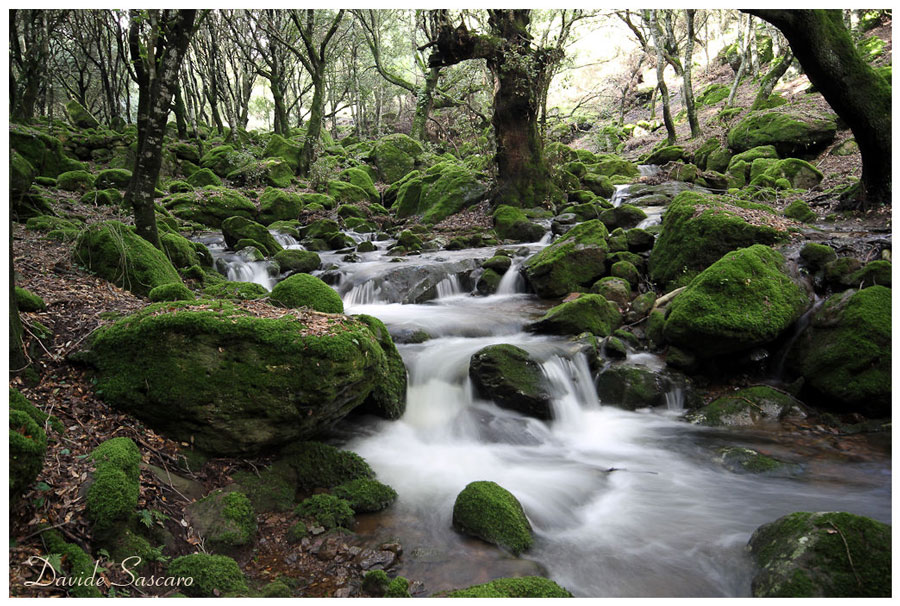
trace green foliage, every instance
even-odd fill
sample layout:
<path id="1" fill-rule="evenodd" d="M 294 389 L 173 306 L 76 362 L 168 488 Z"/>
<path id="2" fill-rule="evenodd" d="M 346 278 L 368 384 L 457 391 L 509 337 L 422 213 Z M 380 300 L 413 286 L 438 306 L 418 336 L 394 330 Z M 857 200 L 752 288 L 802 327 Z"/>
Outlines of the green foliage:
<path id="1" fill-rule="evenodd" d="M 347 501 L 334 495 L 324 494 L 317 494 L 301 502 L 294 511 L 302 518 L 314 520 L 315 524 L 323 527 L 327 530 L 339 527 L 349 528 L 353 523 L 353 510 Z"/>
<path id="2" fill-rule="evenodd" d="M 399 576 L 391 580 L 386 589 L 384 596 L 386 598 L 408 598 L 412 597 L 409 592 L 409 581 L 405 578 Z"/>
<path id="3" fill-rule="evenodd" d="M 471 482 L 458 496 L 453 507 L 453 526 L 460 531 L 505 548 L 517 555 L 529 548 L 533 542 L 531 526 L 526 517 L 520 503 L 511 493 L 494 482 L 484 481 Z"/>
<path id="4" fill-rule="evenodd" d="M 245 578 L 237 563 L 231 557 L 198 553 L 177 558 L 170 563 L 167 569 L 167 575 L 171 577 L 192 578 L 193 582 L 189 585 L 181 585 L 185 594 L 195 597 L 213 597 L 223 594 L 240 594 L 249 591 Z"/>
<path id="5" fill-rule="evenodd" d="M 275 285 L 270 295 L 270 300 L 277 304 L 290 308 L 308 307 L 317 311 L 328 313 L 343 313 L 343 304 L 339 295 L 329 286 L 320 279 L 308 274 L 298 273 L 289 277 Z"/>

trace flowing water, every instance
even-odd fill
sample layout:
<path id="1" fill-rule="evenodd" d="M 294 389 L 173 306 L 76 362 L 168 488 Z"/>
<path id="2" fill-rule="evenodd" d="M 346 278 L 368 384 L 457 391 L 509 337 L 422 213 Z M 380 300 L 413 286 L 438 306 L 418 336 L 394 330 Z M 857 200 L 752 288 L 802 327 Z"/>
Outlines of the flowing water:
<path id="1" fill-rule="evenodd" d="M 679 420 L 684 397 L 678 389 L 668 395 L 666 408 L 630 412 L 598 399 L 585 355 L 565 339 L 528 334 L 523 327 L 546 311 L 548 304 L 525 292 L 525 282 L 516 274 L 526 258 L 549 241 L 521 246 L 496 296 L 476 297 L 468 295 L 481 261 L 493 255 L 494 249 L 428 253 L 394 262 L 385 252 L 387 241 L 350 264 L 338 253 L 323 253 L 323 266 L 336 266 L 320 273 L 342 294 L 347 314 L 374 314 L 390 327 L 409 373 L 407 411 L 397 422 L 359 418 L 339 428 L 346 447 L 365 457 L 382 481 L 394 487 L 400 498 L 386 512 L 360 516 L 357 532 L 369 541 L 399 539 L 405 549 L 396 573 L 424 584 L 426 594 L 465 586 L 503 576 L 545 574 L 579 596 L 749 596 L 753 567 L 744 547 L 755 528 L 793 511 L 847 511 L 891 522 L 891 469 L 889 444 L 865 443 L 848 452 L 829 438 L 800 438 L 775 431 L 701 428 Z M 482 347 L 507 342 L 529 351 L 540 363 L 554 390 L 553 421 L 543 422 L 506 410 L 476 396 L 468 376 L 469 358 Z M 451 520 L 454 498 L 470 481 L 494 480 L 519 498 L 535 530 L 535 545 L 519 558 L 453 531 Z M 736 445 L 754 448 L 794 464 L 783 474 L 750 475 L 730 473 L 715 461 L 717 448 Z M 661 371 L 665 364 L 653 354 L 630 352 L 627 362 Z M 425 342 L 401 344 L 411 334 L 427 335 Z"/>

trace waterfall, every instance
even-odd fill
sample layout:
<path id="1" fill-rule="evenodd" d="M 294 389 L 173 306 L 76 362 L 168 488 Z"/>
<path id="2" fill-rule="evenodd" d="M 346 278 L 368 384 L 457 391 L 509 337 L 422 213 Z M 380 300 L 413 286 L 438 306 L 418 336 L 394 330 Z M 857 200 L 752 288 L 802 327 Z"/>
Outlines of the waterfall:
<path id="1" fill-rule="evenodd" d="M 305 249 L 293 236 L 272 230 L 269 230 L 276 241 L 285 249 Z"/>
<path id="2" fill-rule="evenodd" d="M 362 305 L 372 305 L 380 302 L 379 297 L 381 293 L 381 289 L 377 287 L 374 280 L 370 280 L 361 284 L 354 286 L 342 297 L 345 307 L 350 307 Z"/>
<path id="3" fill-rule="evenodd" d="M 226 276 L 228 280 L 242 282 L 252 282 L 260 285 L 271 291 L 275 283 L 275 280 L 270 273 L 270 269 L 268 263 L 264 261 L 244 261 L 236 257 L 234 260 L 226 261 Z"/>
<path id="4" fill-rule="evenodd" d="M 498 285 L 496 292 L 497 295 L 506 295 L 524 293 L 526 285 L 525 280 L 520 271 L 520 268 L 523 263 L 523 257 L 516 257 L 502 277 Z"/>
<path id="5" fill-rule="evenodd" d="M 655 176 L 659 174 L 661 170 L 659 165 L 644 164 L 642 165 L 638 165 L 638 169 L 641 177 L 651 177 Z"/>
<path id="6" fill-rule="evenodd" d="M 456 274 L 450 275 L 436 284 L 437 299 L 464 294 L 458 277 Z"/>

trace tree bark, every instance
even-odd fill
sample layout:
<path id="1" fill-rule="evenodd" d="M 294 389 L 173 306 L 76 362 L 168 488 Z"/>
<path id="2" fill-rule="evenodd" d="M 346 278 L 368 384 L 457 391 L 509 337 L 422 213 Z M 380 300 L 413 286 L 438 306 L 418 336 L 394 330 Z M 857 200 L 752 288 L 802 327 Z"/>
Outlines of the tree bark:
<path id="1" fill-rule="evenodd" d="M 793 61 L 793 54 L 789 49 L 786 54 L 773 60 L 768 71 L 761 81 L 759 90 L 750 109 L 753 110 L 761 109 L 768 100 L 778 82 L 785 74 Z"/>
<path id="2" fill-rule="evenodd" d="M 659 27 L 656 10 L 651 10 L 650 23 L 652 36 L 657 53 L 657 87 L 659 91 L 662 103 L 663 111 L 663 118 L 667 133 L 667 145 L 673 145 L 677 139 L 676 129 L 671 114 L 669 92 L 664 77 L 665 68 L 667 64 L 664 54 L 662 37 Z"/>
<path id="3" fill-rule="evenodd" d="M 434 100 L 434 94 L 440 74 L 440 68 L 434 67 L 428 69 L 423 85 L 416 96 L 416 106 L 410 136 L 416 140 L 423 141 L 425 136 L 425 128 L 433 106 Z"/>
<path id="4" fill-rule="evenodd" d="M 890 83 L 872 69 L 857 50 L 850 33 L 843 24 L 841 10 L 779 10 L 761 9 L 748 11 L 778 27 L 789 41 L 792 50 L 812 83 L 838 115 L 849 125 L 860 148 L 863 168 L 859 191 L 858 203 L 861 208 L 891 203 L 892 181 L 891 111 L 892 93 Z"/>
<path id="5" fill-rule="evenodd" d="M 9 367 L 10 373 L 16 373 L 24 370 L 28 363 L 24 350 L 23 341 L 23 329 L 17 306 L 15 291 L 14 276 L 15 274 L 13 256 L 12 237 L 12 229 L 10 229 L 9 252 L 9 324 L 10 328 L 9 349 Z"/>
<path id="6" fill-rule="evenodd" d="M 686 21 L 687 37 L 685 44 L 685 49 L 683 70 L 684 90 L 684 98 L 688 120 L 691 132 L 691 138 L 695 138 L 701 135 L 699 121 L 697 115 L 692 86 L 692 60 L 694 41 L 694 25 L 695 9 L 686 9 L 685 12 Z"/>

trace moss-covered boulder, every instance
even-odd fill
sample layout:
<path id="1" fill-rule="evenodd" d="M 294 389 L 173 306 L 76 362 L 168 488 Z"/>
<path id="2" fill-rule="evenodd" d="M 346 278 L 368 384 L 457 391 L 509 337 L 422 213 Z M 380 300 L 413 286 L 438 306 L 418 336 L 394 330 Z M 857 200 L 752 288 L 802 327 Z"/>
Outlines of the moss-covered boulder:
<path id="1" fill-rule="evenodd" d="M 56 178 L 60 174 L 68 171 L 85 170 L 85 165 L 65 154 L 60 140 L 38 129 L 18 124 L 9 124 L 10 148 L 17 152 L 30 163 L 40 176 Z"/>
<path id="2" fill-rule="evenodd" d="M 296 442 L 281 451 L 279 458 L 271 469 L 285 478 L 300 491 L 308 494 L 316 489 L 329 489 L 358 479 L 374 479 L 375 474 L 366 461 L 352 451 L 343 451 L 321 442 Z"/>
<path id="3" fill-rule="evenodd" d="M 270 295 L 270 299 L 281 306 L 294 309 L 304 307 L 321 312 L 339 314 L 343 312 L 343 303 L 337 292 L 318 278 L 302 272 L 289 277 L 275 285 Z"/>
<path id="4" fill-rule="evenodd" d="M 295 513 L 302 519 L 314 526 L 320 526 L 327 530 L 341 527 L 350 528 L 354 522 L 353 511 L 348 501 L 331 494 L 316 494 L 302 501 L 295 509 Z"/>
<path id="5" fill-rule="evenodd" d="M 151 301 L 157 302 L 164 301 L 184 301 L 193 300 L 196 298 L 193 292 L 180 282 L 174 282 L 167 284 L 161 285 L 154 288 L 149 292 L 148 297 Z"/>
<path id="6" fill-rule="evenodd" d="M 10 194 L 13 196 L 20 196 L 28 192 L 37 175 L 37 171 L 33 165 L 19 153 L 14 150 L 10 150 L 9 165 L 9 176 Z"/>
<path id="7" fill-rule="evenodd" d="M 616 304 L 597 294 L 585 294 L 571 301 L 565 302 L 550 309 L 541 319 L 526 326 L 526 330 L 539 333 L 570 335 L 576 335 L 587 332 L 597 336 L 608 336 L 620 326 L 622 321 L 621 315 Z"/>
<path id="8" fill-rule="evenodd" d="M 607 276 L 595 282 L 591 289 L 591 293 L 601 295 L 608 300 L 613 302 L 622 307 L 626 305 L 632 298 L 631 286 L 628 280 L 619 277 L 611 276 Z"/>
<path id="9" fill-rule="evenodd" d="M 745 388 L 720 396 L 708 404 L 687 414 L 686 417 L 690 422 L 708 426 L 721 426 L 730 427 L 755 425 L 759 423 L 778 421 L 791 414 L 802 410 L 802 403 L 789 394 L 765 385 L 758 385 Z"/>
<path id="10" fill-rule="evenodd" d="M 806 292 L 785 274 L 784 259 L 779 253 L 764 245 L 756 245 L 728 253 L 696 277 L 684 291 L 674 299 L 670 305 L 664 330 L 666 340 L 670 343 L 693 352 L 702 357 L 708 357 L 741 351 L 773 341 L 798 319 L 809 303 Z"/>
<path id="11" fill-rule="evenodd" d="M 581 179 L 581 183 L 585 189 L 598 196 L 605 198 L 611 197 L 615 192 L 615 188 L 609 176 L 592 173 L 586 173 Z M 578 189 L 576 186 L 571 189 Z"/>
<path id="12" fill-rule="evenodd" d="M 374 335 L 385 355 L 383 361 L 379 362 L 378 373 L 385 379 L 378 384 L 360 408 L 360 412 L 372 414 L 385 419 L 394 420 L 399 419 L 406 410 L 407 376 L 406 368 L 385 324 L 375 317 L 363 314 L 359 314 L 354 317 L 366 324 Z"/>
<path id="13" fill-rule="evenodd" d="M 61 173 L 57 178 L 57 188 L 69 191 L 75 191 L 84 192 L 94 188 L 95 178 L 90 172 L 83 170 L 77 170 Z"/>
<path id="14" fill-rule="evenodd" d="M 379 140 L 371 152 L 371 157 L 377 169 L 381 180 L 389 184 L 399 180 L 409 173 L 414 170 L 417 161 L 424 152 L 421 144 L 406 135 L 398 133 L 383 137 Z"/>
<path id="15" fill-rule="evenodd" d="M 540 240 L 544 233 L 544 229 L 538 225 L 530 221 L 522 210 L 508 205 L 499 205 L 492 214 L 495 231 L 500 238 L 517 242 L 534 242 Z"/>
<path id="16" fill-rule="evenodd" d="M 749 547 L 758 568 L 752 582 L 752 593 L 756 597 L 890 597 L 892 591 L 891 576 L 892 534 L 890 525 L 865 517 L 843 512 L 796 512 L 759 527 L 751 536 Z"/>
<path id="17" fill-rule="evenodd" d="M 640 176 L 640 172 L 637 165 L 615 154 L 607 153 L 595 154 L 595 163 L 583 165 L 586 171 L 592 173 L 609 177 L 618 176 L 622 176 L 632 178 L 636 178 Z M 580 177 L 583 175 L 575 175 Z"/>
<path id="18" fill-rule="evenodd" d="M 699 272 L 718 260 L 728 251 L 756 244 L 772 244 L 787 236 L 776 228 L 776 222 L 766 220 L 772 209 L 761 205 L 694 192 L 683 192 L 674 198 L 663 217 L 662 230 L 653 247 L 649 260 L 649 274 L 653 280 L 670 288 L 686 284 Z"/>
<path id="19" fill-rule="evenodd" d="M 283 248 L 265 226 L 244 217 L 236 216 L 225 219 L 222 223 L 222 230 L 226 243 L 229 247 L 234 248 L 238 241 L 246 239 L 254 240 L 263 246 L 264 251 L 269 257 L 284 249 Z"/>
<path id="20" fill-rule="evenodd" d="M 416 214 L 421 214 L 425 223 L 430 224 L 438 223 L 444 219 L 483 199 L 487 193 L 487 187 L 480 182 L 474 173 L 463 167 L 456 165 L 445 166 L 436 177 L 432 175 L 424 180 Z"/>
<path id="21" fill-rule="evenodd" d="M 644 164 L 658 165 L 662 165 L 682 159 L 684 157 L 685 151 L 684 147 L 680 146 L 671 145 L 669 146 L 665 146 L 653 151 L 651 154 L 644 159 Z"/>
<path id="22" fill-rule="evenodd" d="M 891 372 L 891 289 L 878 285 L 858 291 L 850 290 L 831 296 L 812 318 L 810 328 L 797 339 L 787 358 L 788 366 L 804 377 L 807 388 L 817 396 L 816 401 L 843 411 L 882 417 L 890 416 L 892 387 Z"/>
<path id="23" fill-rule="evenodd" d="M 512 345 L 503 344 L 484 347 L 471 357 L 469 367 L 469 376 L 477 394 L 481 397 L 491 400 L 501 407 L 511 409 L 526 415 L 549 420 L 552 416 L 552 399 L 550 383 L 537 361 L 530 356 L 527 351 Z"/>
<path id="24" fill-rule="evenodd" d="M 274 222 L 296 220 L 303 206 L 303 202 L 299 195 L 290 192 L 286 192 L 269 186 L 259 198 L 259 221 L 264 225 L 269 225 Z"/>
<path id="25" fill-rule="evenodd" d="M 222 145 L 212 148 L 203 155 L 200 164 L 201 168 L 208 168 L 218 176 L 223 177 L 249 164 L 253 161 L 252 155 L 235 150 L 231 145 Z"/>
<path id="26" fill-rule="evenodd" d="M 633 365 L 622 363 L 608 366 L 596 376 L 597 393 L 601 404 L 613 406 L 628 410 L 650 407 L 666 406 L 668 394 L 675 388 L 684 389 L 684 382 L 675 381 L 671 374 L 653 370 L 645 366 Z"/>
<path id="27" fill-rule="evenodd" d="M 318 434 L 363 403 L 378 386 L 398 380 L 385 374 L 390 367 L 377 337 L 365 322 L 349 317 L 324 315 L 311 311 L 284 311 L 260 305 L 257 313 L 223 301 L 155 303 L 94 333 L 88 349 L 80 357 L 95 368 L 97 393 L 111 404 L 130 413 L 175 440 L 191 442 L 204 451 L 217 454 L 241 454 L 255 452 Z"/>
<path id="28" fill-rule="evenodd" d="M 226 218 L 239 216 L 249 219 L 255 218 L 257 210 L 255 205 L 246 197 L 236 191 L 225 188 L 212 186 L 196 190 L 194 192 L 174 194 L 163 199 L 161 204 L 177 218 L 198 223 L 215 228 L 221 228 L 222 223 Z"/>
<path id="29" fill-rule="evenodd" d="M 132 176 L 132 171 L 125 169 L 108 169 L 98 172 L 94 186 L 98 189 L 114 188 L 120 190 L 127 188 Z"/>
<path id="30" fill-rule="evenodd" d="M 496 579 L 487 583 L 449 592 L 446 597 L 453 598 L 566 598 L 573 597 L 570 592 L 549 579 L 533 576 L 505 578 Z"/>
<path id="31" fill-rule="evenodd" d="M 752 112 L 732 127 L 727 134 L 728 147 L 737 152 L 742 152 L 759 146 L 773 145 L 782 157 L 798 156 L 815 152 L 833 141 L 837 131 L 836 123 L 833 116 L 776 109 Z"/>
<path id="32" fill-rule="evenodd" d="M 724 447 L 717 450 L 714 461 L 732 473 L 747 474 L 765 474 L 790 472 L 791 467 L 784 462 L 755 450 L 742 447 Z"/>
<path id="33" fill-rule="evenodd" d="M 181 278 L 165 254 L 136 234 L 133 228 L 116 221 L 108 221 L 92 224 L 81 232 L 75 245 L 75 257 L 77 261 L 99 276 L 139 295 L 146 296 L 154 287 L 173 282 L 180 282 Z"/>
<path id="34" fill-rule="evenodd" d="M 42 298 L 24 288 L 16 285 L 14 290 L 17 309 L 21 312 L 34 312 L 46 309 L 46 305 Z"/>
<path id="35" fill-rule="evenodd" d="M 257 525 L 253 507 L 247 496 L 240 491 L 224 492 L 219 490 L 187 506 L 185 511 L 193 528 L 203 537 L 207 548 L 214 553 L 229 554 L 242 547 L 252 544 L 256 534 Z"/>
<path id="36" fill-rule="evenodd" d="M 249 591 L 248 586 L 243 573 L 235 560 L 227 556 L 198 553 L 176 558 L 170 562 L 166 571 L 168 576 L 181 581 L 178 586 L 187 595 L 193 597 L 215 597 L 231 594 L 243 594 Z"/>
<path id="37" fill-rule="evenodd" d="M 605 273 L 605 263 L 609 247 L 607 242 L 608 230 L 601 221 L 595 219 L 581 223 L 570 230 L 563 236 L 527 260 L 524 267 L 525 274 L 529 282 L 539 296 L 546 298 L 560 297 L 582 288 L 587 288 Z"/>
<path id="38" fill-rule="evenodd" d="M 312 251 L 301 250 L 297 249 L 287 249 L 277 253 L 274 258 L 283 273 L 310 273 L 318 269 L 321 265 L 321 260 L 318 254 Z"/>
<path id="39" fill-rule="evenodd" d="M 397 494 L 394 489 L 376 480 L 365 478 L 359 478 L 336 486 L 332 491 L 333 495 L 346 501 L 355 513 L 367 513 L 381 511 L 390 506 L 397 499 Z"/>
<path id="40" fill-rule="evenodd" d="M 360 168 L 352 168 L 344 169 L 340 174 L 338 178 L 343 181 L 353 184 L 366 192 L 368 199 L 372 202 L 379 202 L 381 197 L 374 185 L 373 181 L 369 174 L 364 170 Z"/>
<path id="41" fill-rule="evenodd" d="M 92 522 L 95 534 L 106 535 L 127 524 L 136 514 L 140 489 L 140 471 L 141 455 L 137 447 L 131 439 L 123 437 L 108 439 L 99 445 L 91 454 L 95 469 L 92 482 L 87 493 L 85 516 Z"/>
<path id="42" fill-rule="evenodd" d="M 824 268 L 825 265 L 837 258 L 835 250 L 830 246 L 813 242 L 807 242 L 800 251 L 800 257 L 807 266 L 814 271 Z"/>
<path id="43" fill-rule="evenodd" d="M 478 481 L 468 484 L 457 497 L 453 509 L 453 527 L 459 531 L 504 548 L 517 555 L 529 548 L 533 544 L 532 529 L 521 505 L 514 495 L 496 483 L 488 481 Z"/>
<path id="44" fill-rule="evenodd" d="M 601 214 L 599 218 L 610 231 L 617 228 L 630 229 L 636 226 L 647 217 L 646 213 L 641 209 L 635 206 L 628 204 L 622 204 L 620 206 L 604 210 Z"/>
<path id="45" fill-rule="evenodd" d="M 66 105 L 67 116 L 72 124 L 78 128 L 83 129 L 91 129 L 99 127 L 99 123 L 95 117 L 76 100 L 70 100 Z"/>
<path id="46" fill-rule="evenodd" d="M 813 212 L 805 201 L 801 200 L 795 200 L 788 205 L 784 210 L 784 216 L 805 223 L 811 223 L 816 221 L 818 217 L 815 212 Z"/>
<path id="47" fill-rule="evenodd" d="M 808 189 L 816 186 L 824 179 L 824 175 L 815 167 L 808 162 L 795 158 L 788 158 L 783 160 L 778 160 L 768 165 L 759 175 L 755 175 L 751 180 L 750 185 L 764 187 L 776 187 L 780 179 L 784 179 L 789 182 L 791 189 Z M 751 167 L 751 174 L 754 168 Z"/>
<path id="48" fill-rule="evenodd" d="M 34 482 L 41 471 L 47 447 L 47 437 L 43 427 L 45 415 L 35 407 L 18 391 L 10 388 L 9 411 L 9 494 L 11 503 L 15 502 Z"/>
<path id="49" fill-rule="evenodd" d="M 198 188 L 209 186 L 214 186 L 219 187 L 223 184 L 221 179 L 211 170 L 207 168 L 203 168 L 198 170 L 197 170 L 187 177 L 186 182 L 193 187 Z"/>

